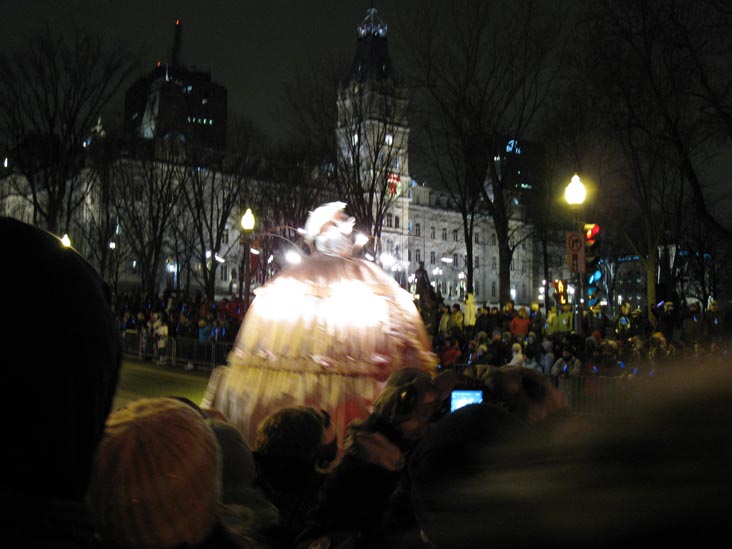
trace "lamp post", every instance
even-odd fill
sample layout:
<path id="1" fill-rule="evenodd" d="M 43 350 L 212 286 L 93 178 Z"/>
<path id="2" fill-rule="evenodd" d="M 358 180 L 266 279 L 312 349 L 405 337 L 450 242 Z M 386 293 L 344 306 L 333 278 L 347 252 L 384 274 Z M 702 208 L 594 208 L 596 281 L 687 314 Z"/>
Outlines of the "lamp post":
<path id="1" fill-rule="evenodd" d="M 247 209 L 241 219 L 242 235 L 241 233 L 240 243 L 242 247 L 242 259 L 239 272 L 239 302 L 241 308 L 242 296 L 244 300 L 244 304 L 242 308 L 242 317 L 246 314 L 249 305 L 250 285 L 250 280 L 251 276 L 250 269 L 250 236 L 255 224 L 255 219 L 251 209 Z"/>
<path id="2" fill-rule="evenodd" d="M 577 173 L 575 173 L 570 182 L 565 189 L 565 200 L 569 205 L 573 213 L 572 228 L 573 231 L 578 230 L 579 224 L 579 209 L 584 202 L 586 197 L 586 191 L 585 187 Z M 582 304 L 584 293 L 582 276 L 581 272 L 576 272 L 578 292 L 574 295 L 577 301 L 575 312 L 575 329 L 578 335 L 583 335 L 583 329 L 582 325 L 583 315 Z"/>

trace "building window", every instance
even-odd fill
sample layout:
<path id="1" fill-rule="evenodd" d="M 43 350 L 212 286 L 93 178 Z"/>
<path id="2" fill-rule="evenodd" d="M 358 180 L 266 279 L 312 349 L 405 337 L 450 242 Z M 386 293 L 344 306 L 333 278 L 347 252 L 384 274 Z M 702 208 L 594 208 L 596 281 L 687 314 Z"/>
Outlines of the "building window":
<path id="1" fill-rule="evenodd" d="M 431 251 L 430 254 L 430 264 L 434 265 L 436 262 L 436 255 L 435 251 Z"/>
<path id="2" fill-rule="evenodd" d="M 453 263 L 454 267 L 458 268 L 459 266 L 459 255 L 457 254 L 453 254 Z"/>
<path id="3" fill-rule="evenodd" d="M 431 239 L 435 239 L 435 237 L 436 231 L 434 226 L 430 227 L 430 237 Z"/>
<path id="4" fill-rule="evenodd" d="M 219 267 L 220 273 L 220 280 L 226 283 L 229 279 L 228 270 L 228 266 L 224 264 Z"/>
<path id="5" fill-rule="evenodd" d="M 495 271 L 497 268 L 497 260 L 496 256 L 492 256 L 491 261 L 491 269 Z"/>
<path id="6" fill-rule="evenodd" d="M 398 216 L 394 216 L 394 227 L 398 229 L 399 227 L 400 229 L 400 217 Z"/>
<path id="7" fill-rule="evenodd" d="M 442 240 L 445 241 L 447 240 L 447 230 L 446 228 L 442 228 Z"/>
<path id="8" fill-rule="evenodd" d="M 477 231 L 474 235 L 474 240 L 475 244 L 480 244 L 480 235 Z"/>
<path id="9" fill-rule="evenodd" d="M 498 245 L 497 244 L 497 240 L 496 235 L 497 234 L 493 233 L 491 235 L 491 244 L 494 246 Z"/>
<path id="10" fill-rule="evenodd" d="M 512 259 L 510 266 L 510 271 L 515 271 L 515 263 Z"/>
<path id="11" fill-rule="evenodd" d="M 358 145 L 359 139 L 359 138 L 358 134 L 353 134 L 352 139 L 352 143 L 354 146 Z"/>
<path id="12" fill-rule="evenodd" d="M 225 229 L 222 236 L 222 243 L 224 244 L 228 244 L 229 242 L 229 230 L 227 229 Z"/>
<path id="13" fill-rule="evenodd" d="M 392 227 L 393 223 L 393 217 L 391 213 L 387 213 L 386 216 L 386 227 Z"/>
<path id="14" fill-rule="evenodd" d="M 491 295 L 494 299 L 496 296 L 496 283 L 497 282 L 493 281 L 491 283 Z"/>
<path id="15" fill-rule="evenodd" d="M 522 273 L 526 273 L 527 271 L 527 263 L 524 259 L 524 261 L 522 261 L 522 265 L 521 270 Z"/>
<path id="16" fill-rule="evenodd" d="M 387 239 L 387 252 L 390 254 L 392 254 L 394 250 L 394 244 L 393 240 L 389 239 Z"/>
<path id="17" fill-rule="evenodd" d="M 415 250 L 415 258 L 418 265 L 421 261 L 421 251 L 419 248 Z"/>
<path id="18" fill-rule="evenodd" d="M 526 284 L 524 283 L 522 283 L 522 298 L 524 298 L 524 300 L 527 296 L 527 291 Z"/>
<path id="19" fill-rule="evenodd" d="M 421 236 L 421 224 L 417 223 L 416 225 L 415 223 L 415 235 L 417 236 Z"/>
<path id="20" fill-rule="evenodd" d="M 453 241 L 457 242 L 459 241 L 458 234 L 458 230 L 456 229 L 454 230 L 453 231 Z"/>
<path id="21" fill-rule="evenodd" d="M 408 249 L 408 261 L 411 262 L 412 260 L 412 250 L 410 249 Z"/>
<path id="22" fill-rule="evenodd" d="M 480 264 L 479 257 L 480 256 L 475 256 L 474 259 L 474 267 L 475 269 L 479 268 L 479 262 Z"/>

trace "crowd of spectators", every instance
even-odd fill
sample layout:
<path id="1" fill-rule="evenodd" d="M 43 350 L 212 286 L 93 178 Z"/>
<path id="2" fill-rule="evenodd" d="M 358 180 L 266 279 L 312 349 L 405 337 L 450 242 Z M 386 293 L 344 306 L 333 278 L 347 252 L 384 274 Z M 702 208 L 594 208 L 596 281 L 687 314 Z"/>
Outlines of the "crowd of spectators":
<path id="1" fill-rule="evenodd" d="M 242 308 L 237 298 L 214 301 L 199 292 L 193 296 L 168 290 L 163 295 L 146 295 L 139 292 L 117 294 L 114 300 L 114 309 L 119 321 L 119 329 L 123 339 L 128 333 L 137 336 L 136 343 L 146 356 L 157 355 L 162 363 L 169 359 L 168 347 L 170 339 L 185 340 L 203 345 L 218 342 L 233 343 L 240 327 L 242 318 Z"/>
<path id="2" fill-rule="evenodd" d="M 461 305 L 445 306 L 433 336 L 433 349 L 438 356 L 442 367 L 521 366 L 533 369 L 547 376 L 601 375 L 608 376 L 656 375 L 662 365 L 683 357 L 710 360 L 726 359 L 732 326 L 729 310 L 724 314 L 714 300 L 705 312 L 696 302 L 676 310 L 672 303 L 663 303 L 653 310 L 654 323 L 649 322 L 646 312 L 639 308 L 631 310 L 630 304 L 624 303 L 615 319 L 609 316 L 604 307 L 596 306 L 583 314 L 581 326 L 575 326 L 575 316 L 567 303 L 558 311 L 554 306 L 546 318 L 537 303 L 516 309 L 510 300 L 503 308 L 482 306 L 478 311 L 473 325 L 466 325 Z"/>

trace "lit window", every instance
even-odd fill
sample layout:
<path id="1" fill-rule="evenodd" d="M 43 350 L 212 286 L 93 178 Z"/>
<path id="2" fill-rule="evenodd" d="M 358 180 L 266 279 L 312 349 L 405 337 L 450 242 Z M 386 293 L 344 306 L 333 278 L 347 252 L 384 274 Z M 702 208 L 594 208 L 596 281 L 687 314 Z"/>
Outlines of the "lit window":
<path id="1" fill-rule="evenodd" d="M 385 142 L 387 146 L 392 146 L 393 144 L 393 135 L 389 133 L 387 133 L 385 138 Z"/>
<path id="2" fill-rule="evenodd" d="M 358 144 L 359 140 L 359 138 L 358 134 L 353 134 L 352 139 L 352 143 L 354 146 Z"/>

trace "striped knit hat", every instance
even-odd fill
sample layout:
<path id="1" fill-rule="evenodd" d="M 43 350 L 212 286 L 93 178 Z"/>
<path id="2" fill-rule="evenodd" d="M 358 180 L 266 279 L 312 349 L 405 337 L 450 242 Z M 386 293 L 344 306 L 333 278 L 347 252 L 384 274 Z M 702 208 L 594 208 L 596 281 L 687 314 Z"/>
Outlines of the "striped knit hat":
<path id="1" fill-rule="evenodd" d="M 105 437 L 100 445 L 90 486 L 89 501 L 95 526 L 105 544 L 120 547 L 169 547 L 183 544 L 194 545 L 203 542 L 215 526 L 217 509 L 221 492 L 220 453 L 214 433 L 206 420 L 186 404 L 172 398 L 141 399 L 113 413 L 108 419 Z"/>

